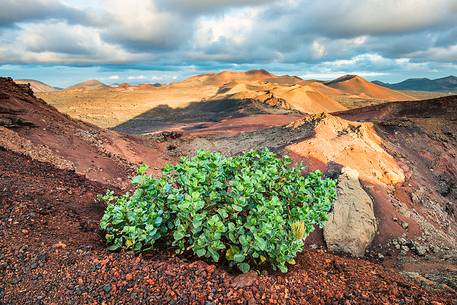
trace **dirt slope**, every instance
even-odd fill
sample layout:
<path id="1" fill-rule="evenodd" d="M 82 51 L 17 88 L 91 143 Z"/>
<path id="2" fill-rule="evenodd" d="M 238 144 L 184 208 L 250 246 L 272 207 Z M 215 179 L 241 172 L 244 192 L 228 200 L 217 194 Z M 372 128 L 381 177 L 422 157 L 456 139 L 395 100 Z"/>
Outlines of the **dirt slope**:
<path id="1" fill-rule="evenodd" d="M 160 166 L 167 160 L 167 156 L 163 152 L 165 148 L 141 138 L 119 134 L 113 131 L 103 130 L 90 124 L 72 119 L 67 115 L 59 113 L 56 109 L 35 97 L 31 89 L 26 85 L 18 85 L 9 78 L 0 78 L 0 145 L 8 149 L 22 153 L 41 161 L 49 162 L 63 169 L 74 170 L 78 173 L 97 181 L 114 184 L 122 184 L 132 171 L 134 166 L 143 161 Z"/>
<path id="2" fill-rule="evenodd" d="M 372 98 L 382 100 L 398 101 L 399 100 L 414 100 L 414 98 L 410 96 L 403 93 L 399 92 L 377 85 L 373 83 L 369 82 L 361 77 L 356 75 L 346 75 L 324 84 L 328 86 L 340 90 L 345 93 L 348 94 L 364 98 Z"/>
<path id="3" fill-rule="evenodd" d="M 286 151 L 313 161 L 325 164 L 332 162 L 345 166 L 351 167 L 359 172 L 361 179 L 376 183 L 381 183 L 393 185 L 404 181 L 404 175 L 403 170 L 399 167 L 394 158 L 385 151 L 382 146 L 382 141 L 374 129 L 373 124 L 369 123 L 361 123 L 348 121 L 338 117 L 327 114 L 316 115 L 294 122 L 289 125 L 292 128 L 297 128 L 303 124 L 308 124 L 311 122 L 316 125 L 314 129 L 315 135 L 311 138 L 286 147 Z"/>
<path id="4" fill-rule="evenodd" d="M 242 276 L 231 274 L 222 267 L 209 264 L 191 257 L 176 256 L 173 252 L 164 250 L 137 256 L 130 252 L 109 253 L 101 241 L 98 225 L 104 207 L 94 201 L 96 194 L 103 191 L 105 186 L 88 180 L 81 176 L 9 151 L 0 150 L 0 190 L 0 239 L 0 303 L 5 304 L 70 304 L 74 303 L 135 304 L 239 304 L 241 300 L 253 304 L 337 304 L 350 302 L 356 304 L 451 304 L 452 295 L 445 292 L 436 293 L 425 290 L 393 270 L 364 260 L 339 257 L 320 250 L 308 250 L 298 256 L 295 264 L 286 276 L 266 270 L 261 275 L 249 274 Z"/>
<path id="5" fill-rule="evenodd" d="M 34 93 L 45 92 L 51 92 L 60 90 L 47 84 L 36 80 L 28 79 L 16 79 L 15 82 L 19 84 L 30 84 L 31 88 L 32 89 Z"/>
<path id="6" fill-rule="evenodd" d="M 212 100 L 235 99 L 233 100 L 252 99 L 264 103 L 277 108 L 281 108 L 293 110 L 305 113 L 333 112 L 347 109 L 337 102 L 321 90 L 320 86 L 311 84 L 278 85 L 270 82 L 244 82 L 232 81 L 219 88 L 217 95 L 211 97 Z"/>

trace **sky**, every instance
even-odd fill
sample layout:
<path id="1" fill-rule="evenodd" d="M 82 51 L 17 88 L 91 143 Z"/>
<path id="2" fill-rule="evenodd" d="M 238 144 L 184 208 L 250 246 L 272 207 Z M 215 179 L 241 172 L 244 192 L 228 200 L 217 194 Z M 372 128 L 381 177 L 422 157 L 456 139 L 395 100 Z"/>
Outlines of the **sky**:
<path id="1" fill-rule="evenodd" d="M 345 74 L 358 74 L 368 79 L 395 82 L 414 77 L 437 78 L 457 74 L 457 0 L 329 0 L 323 1 L 297 0 L 46 0 L 0 0 L 0 75 L 40 80 L 55 86 L 63 87 L 88 79 L 98 79 L 107 83 L 138 83 L 173 82 L 196 74 L 225 70 L 265 69 L 276 74 L 296 75 L 306 79 L 332 79 Z"/>

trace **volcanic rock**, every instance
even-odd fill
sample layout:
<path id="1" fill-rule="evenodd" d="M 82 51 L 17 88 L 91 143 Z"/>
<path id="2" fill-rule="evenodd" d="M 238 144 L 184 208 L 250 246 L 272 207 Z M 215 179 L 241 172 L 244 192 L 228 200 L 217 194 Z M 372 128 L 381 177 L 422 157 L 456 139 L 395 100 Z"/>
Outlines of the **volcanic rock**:
<path id="1" fill-rule="evenodd" d="M 347 253 L 359 257 L 363 256 L 367 247 L 368 247 L 373 239 L 377 229 L 377 224 L 373 209 L 373 202 L 369 196 L 362 187 L 358 179 L 359 175 L 357 171 L 348 167 L 342 168 L 342 173 L 338 180 L 338 198 L 334 203 L 334 207 L 324 228 L 324 237 L 328 248 L 333 251 Z"/>

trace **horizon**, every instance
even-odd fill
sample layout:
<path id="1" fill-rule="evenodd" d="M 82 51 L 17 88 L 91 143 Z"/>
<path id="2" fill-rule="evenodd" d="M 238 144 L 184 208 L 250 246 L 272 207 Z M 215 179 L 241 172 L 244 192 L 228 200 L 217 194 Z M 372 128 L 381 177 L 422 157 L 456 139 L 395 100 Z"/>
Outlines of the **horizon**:
<path id="1" fill-rule="evenodd" d="M 370 81 L 377 80 L 393 84 L 411 78 L 424 78 L 435 79 L 457 74 L 457 25 L 453 21 L 457 19 L 457 2 L 451 0 L 423 1 L 381 1 L 373 0 L 362 3 L 352 0 L 317 3 L 306 0 L 286 0 L 213 1 L 201 0 L 188 1 L 176 0 L 94 1 L 82 0 L 5 0 L 0 15 L 0 75 L 19 79 L 33 79 L 58 87 L 65 87 L 90 79 L 96 79 L 108 84 L 119 83 L 168 83 L 182 80 L 193 75 L 226 70 L 244 71 L 255 69 L 264 69 L 276 75 L 294 75 L 306 79 L 331 80 L 346 74 L 356 74 Z"/>
<path id="2" fill-rule="evenodd" d="M 211 71 L 201 74 L 195 74 L 185 77 L 181 79 L 175 79 L 169 82 L 159 82 L 149 81 L 145 78 L 122 81 L 104 81 L 104 80 L 95 78 L 91 79 L 86 79 L 79 82 L 73 83 L 64 87 L 60 87 L 53 84 L 38 79 L 24 78 L 12 78 L 15 80 L 28 81 L 26 80 L 34 81 L 38 81 L 51 86 L 55 88 L 64 89 L 68 87 L 89 81 L 98 81 L 105 85 L 114 86 L 125 83 L 129 85 L 133 86 L 141 84 L 158 84 L 165 85 L 173 83 L 182 81 L 191 77 L 209 74 L 215 74 L 225 72 L 239 72 L 260 71 L 262 70 L 275 76 L 284 76 L 262 69 L 243 70 L 229 70 Z M 329 81 L 332 81 L 345 76 L 359 76 L 365 79 L 363 76 L 355 74 L 346 74 L 340 75 L 334 78 L 324 79 L 311 78 L 303 79 L 302 77 L 295 75 L 286 75 L 289 76 L 296 76 L 301 78 L 304 80 Z M 424 77 L 410 78 L 402 81 L 418 79 L 417 80 L 423 79 L 434 80 L 452 77 L 457 78 L 457 76 L 453 75 L 448 75 L 432 79 Z M 369 80 L 371 82 L 381 81 L 377 79 Z M 382 82 L 388 84 L 394 84 L 396 83 Z M 154 80 L 154 78 L 151 79 Z"/>

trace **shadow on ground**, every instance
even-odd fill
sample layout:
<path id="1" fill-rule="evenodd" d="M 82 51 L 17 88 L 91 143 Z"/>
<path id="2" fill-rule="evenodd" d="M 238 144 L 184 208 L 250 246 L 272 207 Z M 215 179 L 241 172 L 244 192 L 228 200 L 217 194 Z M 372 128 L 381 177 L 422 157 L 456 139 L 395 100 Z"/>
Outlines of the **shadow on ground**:
<path id="1" fill-rule="evenodd" d="M 285 114 L 293 112 L 282 109 L 274 108 L 254 100 L 248 99 L 241 100 L 225 99 L 226 100 L 201 101 L 191 102 L 187 107 L 174 109 L 164 104 L 151 109 L 123 123 L 111 128 L 116 131 L 133 134 L 144 134 L 158 131 L 178 125 L 209 122 L 217 122 L 227 118 L 236 118 L 256 114 Z"/>

